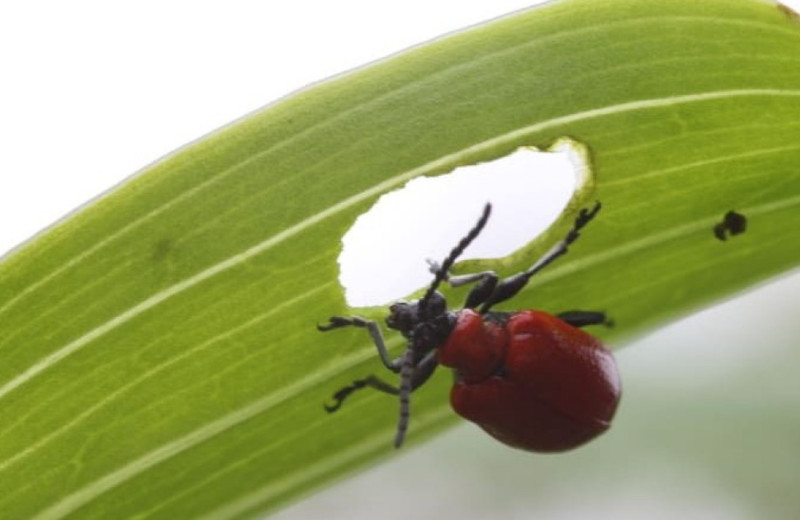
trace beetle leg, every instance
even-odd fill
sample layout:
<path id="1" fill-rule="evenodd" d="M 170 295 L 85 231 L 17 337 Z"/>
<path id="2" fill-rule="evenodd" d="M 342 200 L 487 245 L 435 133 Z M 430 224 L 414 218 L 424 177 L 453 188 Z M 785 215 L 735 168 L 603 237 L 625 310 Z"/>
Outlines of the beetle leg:
<path id="1" fill-rule="evenodd" d="M 477 273 L 472 273 L 461 275 L 452 275 L 448 272 L 443 274 L 443 279 L 452 287 L 459 287 L 471 283 L 478 282 L 486 278 L 497 277 L 496 273 L 493 271 L 484 271 Z M 429 266 L 429 272 L 435 274 L 441 270 L 441 263 L 429 258 L 430 259 L 425 259 Z"/>
<path id="2" fill-rule="evenodd" d="M 568 248 L 580 235 L 580 230 L 589 223 L 601 209 L 601 205 L 598 201 L 591 210 L 582 209 L 566 237 L 556 244 L 532 266 L 527 270 L 512 276 L 498 283 L 490 295 L 486 298 L 479 312 L 486 313 L 493 305 L 509 299 L 518 293 L 528 282 L 531 277 L 542 269 L 567 252 Z"/>
<path id="3" fill-rule="evenodd" d="M 317 325 L 317 329 L 324 332 L 343 327 L 352 326 L 366 328 L 370 335 L 377 349 L 382 362 L 391 371 L 395 373 L 399 372 L 401 368 L 401 358 L 392 361 L 387 349 L 379 325 L 374 321 L 356 316 L 350 317 L 333 316 L 329 320 L 329 325 Z"/>
<path id="4" fill-rule="evenodd" d="M 438 365 L 437 350 L 432 350 L 421 359 L 419 363 L 415 367 L 411 379 L 411 391 L 415 390 L 427 381 L 432 375 Z"/>
<path id="5" fill-rule="evenodd" d="M 373 375 L 371 375 L 365 378 L 353 381 L 351 384 L 336 391 L 332 397 L 334 401 L 333 405 L 324 404 L 325 411 L 332 413 L 338 410 L 346 398 L 355 391 L 365 388 L 371 388 L 392 395 L 399 395 L 401 390 Z M 432 351 L 422 359 L 414 369 L 411 381 L 411 391 L 415 390 L 429 379 L 438 365 L 435 351 Z"/>
<path id="6" fill-rule="evenodd" d="M 450 275 L 450 273 L 445 273 L 445 281 L 452 287 L 458 287 L 472 283 L 477 283 L 468 294 L 463 307 L 473 309 L 485 301 L 493 292 L 498 282 L 499 278 L 495 271 L 488 270 L 483 272 L 460 275 Z M 435 261 L 428 259 L 427 261 L 430 267 L 430 271 L 434 273 L 438 272 L 442 267 Z"/>
<path id="7" fill-rule="evenodd" d="M 332 413 L 338 410 L 344 401 L 349 395 L 358 390 L 364 388 L 372 388 L 379 391 L 390 394 L 395 395 L 399 394 L 399 389 L 390 384 L 385 382 L 373 375 L 371 375 L 363 379 L 357 380 L 347 386 L 342 388 L 333 394 L 334 405 L 323 404 L 326 411 Z"/>
<path id="8" fill-rule="evenodd" d="M 613 321 L 607 318 L 606 314 L 604 312 L 592 311 L 586 311 L 574 310 L 572 311 L 568 311 L 557 314 L 558 318 L 574 327 L 580 328 L 585 326 L 596 325 L 604 325 L 608 327 L 613 327 Z"/>
<path id="9" fill-rule="evenodd" d="M 497 274 L 492 271 L 486 271 L 482 273 L 479 273 L 483 275 L 479 282 L 470 290 L 465 301 L 464 308 L 474 309 L 474 308 L 483 303 L 493 294 L 497 286 L 499 278 Z"/>

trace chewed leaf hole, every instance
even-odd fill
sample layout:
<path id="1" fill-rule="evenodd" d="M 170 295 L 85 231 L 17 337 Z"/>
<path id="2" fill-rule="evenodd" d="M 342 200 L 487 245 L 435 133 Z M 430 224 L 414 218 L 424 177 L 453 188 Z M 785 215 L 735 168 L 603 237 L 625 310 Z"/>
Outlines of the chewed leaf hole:
<path id="1" fill-rule="evenodd" d="M 561 141 L 550 151 L 544 152 L 529 148 L 522 148 L 497 160 L 458 168 L 448 174 L 414 179 L 401 188 L 382 196 L 369 211 L 359 217 L 343 238 L 343 250 L 339 258 L 341 283 L 344 288 L 347 303 L 352 307 L 379 305 L 401 298 L 426 285 L 431 280 L 425 258 L 441 260 L 471 227 L 488 201 L 493 205 L 492 215 L 484 231 L 466 251 L 461 259 L 496 258 L 507 256 L 531 241 L 556 220 L 580 185 L 587 169 L 581 152 L 571 141 Z"/>

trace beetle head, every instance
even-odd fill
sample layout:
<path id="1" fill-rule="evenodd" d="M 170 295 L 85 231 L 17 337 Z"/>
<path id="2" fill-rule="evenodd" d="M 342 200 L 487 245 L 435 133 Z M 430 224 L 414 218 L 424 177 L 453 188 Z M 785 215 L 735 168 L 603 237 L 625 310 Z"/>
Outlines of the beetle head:
<path id="1" fill-rule="evenodd" d="M 393 304 L 388 308 L 390 312 L 386 319 L 386 323 L 389 328 L 399 331 L 405 336 L 408 337 L 412 331 L 418 325 L 429 321 L 439 316 L 443 315 L 446 311 L 446 300 L 442 294 L 437 291 L 429 295 L 424 311 L 424 315 L 420 313 L 420 300 L 416 300 L 411 302 L 400 301 Z"/>

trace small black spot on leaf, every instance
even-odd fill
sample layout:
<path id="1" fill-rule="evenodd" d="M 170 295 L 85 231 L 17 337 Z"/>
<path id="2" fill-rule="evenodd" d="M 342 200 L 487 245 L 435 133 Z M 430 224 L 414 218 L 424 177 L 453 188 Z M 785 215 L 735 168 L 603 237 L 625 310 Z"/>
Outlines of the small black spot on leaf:
<path id="1" fill-rule="evenodd" d="M 732 210 L 725 214 L 722 221 L 716 224 L 713 228 L 713 232 L 716 238 L 722 241 L 727 239 L 728 235 L 733 236 L 746 232 L 747 220 L 745 216 Z"/>

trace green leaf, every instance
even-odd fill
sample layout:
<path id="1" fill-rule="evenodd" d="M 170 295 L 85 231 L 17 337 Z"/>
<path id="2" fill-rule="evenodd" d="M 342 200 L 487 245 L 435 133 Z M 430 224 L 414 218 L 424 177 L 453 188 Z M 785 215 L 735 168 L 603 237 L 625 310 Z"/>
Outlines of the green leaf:
<path id="1" fill-rule="evenodd" d="M 508 260 L 480 263 L 506 273 L 526 267 L 565 229 L 579 207 L 599 198 L 604 212 L 570 255 L 548 270 L 512 303 L 514 307 L 601 308 L 612 314 L 618 327 L 600 335 L 617 341 L 793 267 L 800 261 L 800 245 L 786 234 L 800 224 L 800 35 L 797 20 L 771 2 L 752 0 L 674 0 L 667 2 L 564 0 L 471 29 L 300 92 L 166 158 L 6 257 L 0 265 L 0 509 L 8 518 L 234 518 L 254 515 L 390 453 L 396 409 L 384 396 L 364 394 L 331 418 L 319 406 L 335 388 L 381 367 L 363 330 L 319 335 L 313 326 L 332 314 L 348 313 L 336 279 L 341 234 L 383 193 L 416 176 L 444 173 L 458 166 L 500 157 L 523 145 L 546 147 L 564 135 L 586 145 L 591 158 L 592 181 L 551 230 Z M 456 422 L 445 397 L 450 378 L 445 372 L 414 396 L 411 444 Z M 748 232 L 721 243 L 712 227 L 732 208 L 748 217 Z"/>

